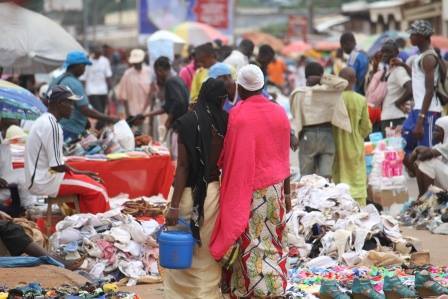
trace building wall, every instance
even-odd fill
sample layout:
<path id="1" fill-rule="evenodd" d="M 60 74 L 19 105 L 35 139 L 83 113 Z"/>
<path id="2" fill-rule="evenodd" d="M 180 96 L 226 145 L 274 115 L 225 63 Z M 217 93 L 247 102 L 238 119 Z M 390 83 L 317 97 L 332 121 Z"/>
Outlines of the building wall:
<path id="1" fill-rule="evenodd" d="M 346 26 L 346 30 L 351 30 L 368 34 L 375 34 L 390 30 L 405 31 L 414 20 L 423 19 L 430 21 L 434 27 L 435 33 L 439 35 L 443 34 L 447 35 L 448 9 L 448 0 L 431 0 L 427 1 L 419 0 L 409 0 L 407 3 L 393 7 L 377 7 L 357 12 L 351 12 L 345 15 L 349 16 L 351 20 Z"/>

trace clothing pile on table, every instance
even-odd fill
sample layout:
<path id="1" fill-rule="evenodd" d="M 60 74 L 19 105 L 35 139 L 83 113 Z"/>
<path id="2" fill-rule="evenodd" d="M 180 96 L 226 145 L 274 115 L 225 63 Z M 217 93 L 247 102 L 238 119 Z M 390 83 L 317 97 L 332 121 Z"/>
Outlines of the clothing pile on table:
<path id="1" fill-rule="evenodd" d="M 349 186 L 344 184 L 334 185 L 324 178 L 314 175 L 302 177 L 299 183 L 299 188 L 292 195 L 292 210 L 288 216 L 287 224 L 289 229 L 288 239 L 290 250 L 289 255 L 298 257 L 301 261 L 306 261 L 314 266 L 325 267 L 340 265 L 356 266 L 361 265 L 379 265 L 386 266 L 401 263 L 407 259 L 410 254 L 421 249 L 417 239 L 401 236 L 398 222 L 390 216 L 380 214 L 373 204 L 360 208 L 350 195 Z"/>
<path id="2" fill-rule="evenodd" d="M 4 299 L 13 298 L 18 299 L 22 298 L 31 299 L 43 298 L 50 299 L 62 298 L 71 299 L 140 299 L 137 295 L 133 293 L 119 291 L 118 285 L 111 283 L 107 283 L 103 285 L 99 285 L 88 283 L 81 287 L 77 287 L 68 285 L 63 285 L 58 288 L 48 289 L 43 288 L 39 283 L 34 282 L 25 285 L 21 285 L 9 290 L 6 286 L 0 286 L 0 299 Z"/>
<path id="3" fill-rule="evenodd" d="M 413 269 L 402 268 L 401 266 L 381 267 L 358 267 L 334 266 L 329 268 L 309 267 L 304 265 L 289 270 L 289 282 L 287 288 L 287 294 L 288 298 L 303 298 L 312 299 L 317 298 L 322 280 L 336 280 L 341 287 L 346 291 L 351 290 L 354 278 L 368 278 L 376 291 L 381 293 L 383 289 L 384 276 L 396 276 L 407 286 L 412 288 L 414 285 L 414 280 Z M 448 286 L 448 268 L 430 266 L 427 269 L 436 282 L 438 282 L 444 286 Z"/>
<path id="4" fill-rule="evenodd" d="M 77 261 L 84 259 L 79 270 L 88 272 L 90 276 L 96 279 L 115 281 L 129 285 L 134 285 L 140 282 L 145 283 L 155 283 L 161 281 L 158 266 L 159 249 L 155 239 L 151 236 L 159 229 L 159 223 L 153 219 L 138 222 L 133 216 L 123 214 L 118 208 L 102 214 L 79 214 L 67 217 L 56 225 L 56 231 L 50 238 L 50 249 L 69 261 Z"/>
<path id="5" fill-rule="evenodd" d="M 127 153 L 132 156 L 136 156 L 139 154 L 169 154 L 169 152 L 166 148 L 155 142 L 147 135 L 142 135 L 135 137 L 134 134 L 126 121 L 122 120 L 117 123 L 112 127 L 105 127 L 98 135 L 95 131 L 90 131 L 77 140 L 72 140 L 64 145 L 64 152 L 65 156 L 71 156 L 86 157 L 90 159 L 99 160 L 113 159 L 118 153 Z"/>
<path id="6" fill-rule="evenodd" d="M 88 153 L 82 152 L 73 153 L 65 158 L 66 161 L 83 161 L 87 160 L 104 161 L 117 160 L 129 158 L 145 158 L 149 156 L 156 155 L 169 155 L 169 151 L 164 146 L 156 145 L 149 145 L 136 149 L 132 151 L 121 152 L 121 151 L 116 152 L 107 154 L 101 152 L 95 153 Z"/>
<path id="7" fill-rule="evenodd" d="M 411 201 L 404 205 L 401 213 L 398 218 L 405 226 L 413 226 L 417 229 L 426 229 L 435 234 L 443 234 L 448 235 L 448 192 L 435 186 L 430 186 L 427 192 L 417 200 Z"/>

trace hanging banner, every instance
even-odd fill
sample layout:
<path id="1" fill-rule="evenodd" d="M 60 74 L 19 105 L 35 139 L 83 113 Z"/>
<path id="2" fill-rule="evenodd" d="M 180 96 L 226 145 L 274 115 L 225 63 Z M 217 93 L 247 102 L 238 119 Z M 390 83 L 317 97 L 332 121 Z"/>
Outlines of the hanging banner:
<path id="1" fill-rule="evenodd" d="M 233 32 L 233 22 L 234 0 L 144 0 L 138 0 L 139 30 L 139 35 L 145 37 L 158 30 L 164 29 L 169 30 L 179 24 L 186 21 L 192 21 L 205 23 L 219 30 L 225 35 L 232 36 Z"/>

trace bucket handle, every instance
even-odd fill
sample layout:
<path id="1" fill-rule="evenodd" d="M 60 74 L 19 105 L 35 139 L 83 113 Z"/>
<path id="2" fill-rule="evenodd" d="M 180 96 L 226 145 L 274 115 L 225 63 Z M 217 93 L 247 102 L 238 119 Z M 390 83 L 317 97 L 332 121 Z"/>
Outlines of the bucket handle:
<path id="1" fill-rule="evenodd" d="M 159 238 L 162 231 L 166 231 L 167 229 L 167 227 L 164 223 L 158 230 L 156 233 L 156 239 L 158 244 L 159 242 Z M 191 232 L 190 226 L 185 219 L 179 218 L 178 221 L 178 225 L 179 223 L 186 227 L 190 229 Z"/>

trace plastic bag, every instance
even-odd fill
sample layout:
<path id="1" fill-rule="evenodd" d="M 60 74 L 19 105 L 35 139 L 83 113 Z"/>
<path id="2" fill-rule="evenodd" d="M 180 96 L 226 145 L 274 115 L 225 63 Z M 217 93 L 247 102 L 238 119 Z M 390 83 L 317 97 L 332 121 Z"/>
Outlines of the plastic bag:
<path id="1" fill-rule="evenodd" d="M 115 138 L 122 148 L 126 150 L 134 150 L 135 146 L 135 141 L 133 133 L 131 129 L 125 120 L 121 120 L 115 124 L 113 128 L 114 132 Z"/>

